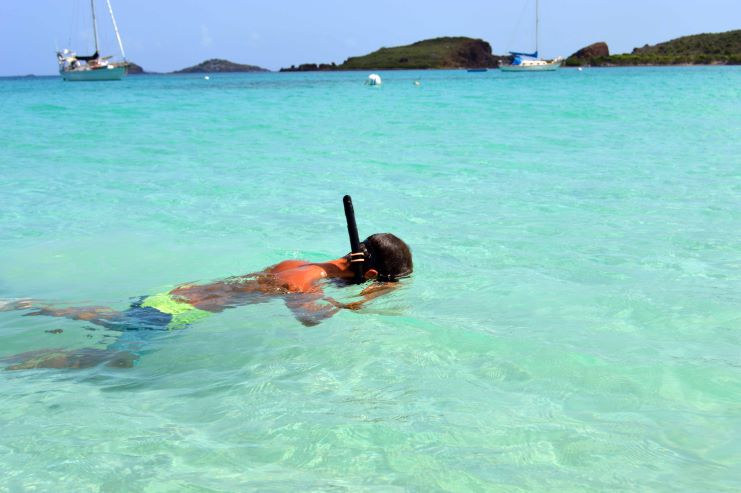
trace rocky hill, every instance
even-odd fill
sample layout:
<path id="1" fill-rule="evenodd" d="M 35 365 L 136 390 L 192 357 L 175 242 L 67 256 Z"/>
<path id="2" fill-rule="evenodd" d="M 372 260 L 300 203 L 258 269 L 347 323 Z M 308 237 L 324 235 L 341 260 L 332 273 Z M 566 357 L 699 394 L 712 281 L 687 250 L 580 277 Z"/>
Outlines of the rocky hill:
<path id="1" fill-rule="evenodd" d="M 128 66 L 128 74 L 131 75 L 139 75 L 147 73 L 143 70 L 143 68 L 136 63 L 130 62 L 129 61 Z"/>
<path id="2" fill-rule="evenodd" d="M 640 48 L 636 48 L 629 54 L 609 55 L 609 51 L 596 50 L 590 49 L 601 44 L 596 43 L 580 50 L 569 57 L 566 61 L 566 65 L 573 66 L 585 65 L 600 66 L 666 65 L 699 64 L 723 64 L 734 65 L 741 64 L 741 29 L 722 33 L 708 33 L 681 37 L 676 39 L 654 45 L 646 45 Z"/>
<path id="3" fill-rule="evenodd" d="M 573 66 L 592 65 L 595 58 L 605 57 L 609 57 L 609 46 L 604 42 L 597 42 L 581 49 L 569 56 L 565 62 L 565 66 Z"/>
<path id="4" fill-rule="evenodd" d="M 482 67 L 495 68 L 502 57 L 492 54 L 491 46 L 484 40 L 465 37 L 442 37 L 417 42 L 409 45 L 388 48 L 384 47 L 367 55 L 349 58 L 343 63 L 339 65 L 331 64 L 305 64 L 295 67 L 281 69 L 281 71 L 335 70 L 369 70 L 392 69 L 434 69 L 477 68 Z"/>
<path id="5" fill-rule="evenodd" d="M 175 74 L 200 73 L 225 73 L 248 72 L 270 72 L 266 69 L 261 67 L 251 65 L 239 64 L 227 60 L 219 59 L 210 59 L 196 65 L 173 72 Z"/>

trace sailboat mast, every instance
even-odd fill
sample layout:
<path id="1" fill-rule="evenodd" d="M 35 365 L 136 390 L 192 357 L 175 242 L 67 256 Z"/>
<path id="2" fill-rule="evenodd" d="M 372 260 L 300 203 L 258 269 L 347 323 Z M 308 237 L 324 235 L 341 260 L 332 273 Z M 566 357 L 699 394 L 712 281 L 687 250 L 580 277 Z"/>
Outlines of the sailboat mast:
<path id="1" fill-rule="evenodd" d="M 95 46 L 95 54 L 97 55 L 99 52 L 99 45 L 97 27 L 97 22 L 96 18 L 94 0 L 91 0 L 91 7 L 93 23 L 94 36 Z"/>
<path id="2" fill-rule="evenodd" d="M 536 0 L 536 15 L 535 36 L 535 40 L 536 48 L 535 52 L 537 57 L 538 52 L 539 38 L 539 0 Z"/>
<path id="3" fill-rule="evenodd" d="M 124 50 L 122 42 L 117 25 L 113 12 L 110 0 L 106 0 L 108 8 L 113 25 L 114 29 L 123 59 L 126 60 L 126 56 Z"/>

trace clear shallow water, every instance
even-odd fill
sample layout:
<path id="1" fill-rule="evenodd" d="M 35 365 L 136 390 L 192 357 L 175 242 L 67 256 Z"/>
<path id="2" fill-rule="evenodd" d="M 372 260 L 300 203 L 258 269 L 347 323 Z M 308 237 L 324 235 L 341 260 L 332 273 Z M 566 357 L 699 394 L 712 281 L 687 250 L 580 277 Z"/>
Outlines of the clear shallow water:
<path id="1" fill-rule="evenodd" d="M 279 301 L 232 310 L 155 339 L 134 369 L 0 371 L 0 491 L 708 491 L 736 491 L 741 488 L 741 163 L 741 69 L 721 67 L 589 70 L 530 75 L 452 71 L 385 73 L 381 89 L 362 86 L 366 73 L 249 75 L 198 77 L 131 77 L 120 83 L 73 84 L 51 79 L 0 79 L 0 297 L 30 297 L 64 303 L 126 307 L 133 297 L 159 292 L 180 283 L 252 272 L 284 258 L 326 259 L 348 250 L 340 197 L 353 194 L 361 235 L 390 230 L 411 243 L 417 271 L 404 288 L 358 313 L 344 312 L 314 328 L 304 328 Z M 73 321 L 19 315 L 0 312 L 0 357 L 42 348 L 105 348 L 118 334 Z M 332 293 L 345 298 L 358 291 L 350 288 Z"/>

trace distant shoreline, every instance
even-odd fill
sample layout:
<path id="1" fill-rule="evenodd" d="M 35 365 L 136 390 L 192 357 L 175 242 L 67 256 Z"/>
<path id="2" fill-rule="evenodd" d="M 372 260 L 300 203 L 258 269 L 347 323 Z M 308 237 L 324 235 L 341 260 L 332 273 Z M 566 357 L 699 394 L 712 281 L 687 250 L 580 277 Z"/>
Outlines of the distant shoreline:
<path id="1" fill-rule="evenodd" d="M 219 72 L 197 73 L 174 73 L 166 72 L 162 73 L 152 72 L 130 75 L 129 77 L 137 78 L 142 77 L 184 77 L 197 78 L 204 75 L 249 75 L 319 73 L 359 73 L 368 72 L 370 69 L 341 69 L 343 70 L 321 71 L 291 72 L 276 70 L 270 70 L 262 72 Z M 722 67 L 739 68 L 741 65 L 715 64 L 680 64 L 668 65 L 662 64 L 648 65 L 609 65 L 580 67 L 576 66 L 563 66 L 560 70 L 575 70 L 587 68 L 591 70 L 610 69 L 619 69 L 664 68 L 670 69 L 675 68 L 679 69 L 692 67 L 703 68 L 711 67 L 718 68 Z M 465 72 L 468 70 L 463 68 L 440 69 L 436 68 L 418 69 L 409 69 L 395 68 L 393 69 L 372 69 L 381 72 L 395 72 L 444 71 L 456 71 Z M 42 75 L 29 74 L 25 75 L 0 75 L 0 80 L 7 79 L 43 79 L 60 78 L 59 74 Z M 487 71 L 498 71 L 498 68 L 488 68 Z"/>
<path id="2" fill-rule="evenodd" d="M 276 70 L 270 70 L 257 66 L 237 63 L 222 59 L 209 59 L 190 67 L 170 72 L 149 72 L 130 60 L 129 76 L 152 75 L 217 74 L 221 73 L 334 72 L 413 70 L 497 69 L 500 64 L 511 62 L 511 55 L 494 55 L 490 44 L 482 39 L 459 36 L 450 36 L 419 41 L 408 45 L 387 48 L 383 47 L 366 55 L 350 57 L 342 63 L 306 63 Z M 610 54 L 608 45 L 604 42 L 597 42 L 580 49 L 565 59 L 561 67 L 598 67 L 603 68 L 624 67 L 719 66 L 741 66 L 741 29 L 718 33 L 707 33 L 684 36 L 665 42 L 633 49 L 632 53 Z M 22 75 L 0 76 L 4 78 L 45 77 L 45 75 Z"/>

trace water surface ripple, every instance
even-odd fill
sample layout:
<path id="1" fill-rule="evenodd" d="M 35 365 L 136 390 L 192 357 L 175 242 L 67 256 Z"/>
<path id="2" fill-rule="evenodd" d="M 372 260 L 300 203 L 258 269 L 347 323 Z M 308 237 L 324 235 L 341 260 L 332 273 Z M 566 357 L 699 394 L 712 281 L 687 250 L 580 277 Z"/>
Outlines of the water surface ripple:
<path id="1" fill-rule="evenodd" d="M 0 491 L 741 491 L 741 140 L 741 69 L 726 67 L 571 70 L 537 75 L 443 71 L 381 73 L 386 83 L 377 89 L 363 86 L 364 73 L 277 74 L 131 77 L 119 83 L 74 84 L 52 79 L 0 79 L 0 298 L 30 297 L 58 303 L 107 305 L 121 310 L 139 295 L 158 293 L 185 281 L 204 281 L 251 272 L 285 258 L 326 259 L 348 250 L 340 196 L 353 194 L 361 235 L 390 230 L 410 242 L 417 272 L 400 290 L 357 313 L 343 312 L 314 328 L 302 327 L 280 301 L 238 308 L 152 339 L 135 367 L 0 372 Z M 0 312 L 0 357 L 43 348 L 105 348 L 119 335 L 79 322 Z M 330 288 L 342 299 L 358 290 Z"/>

